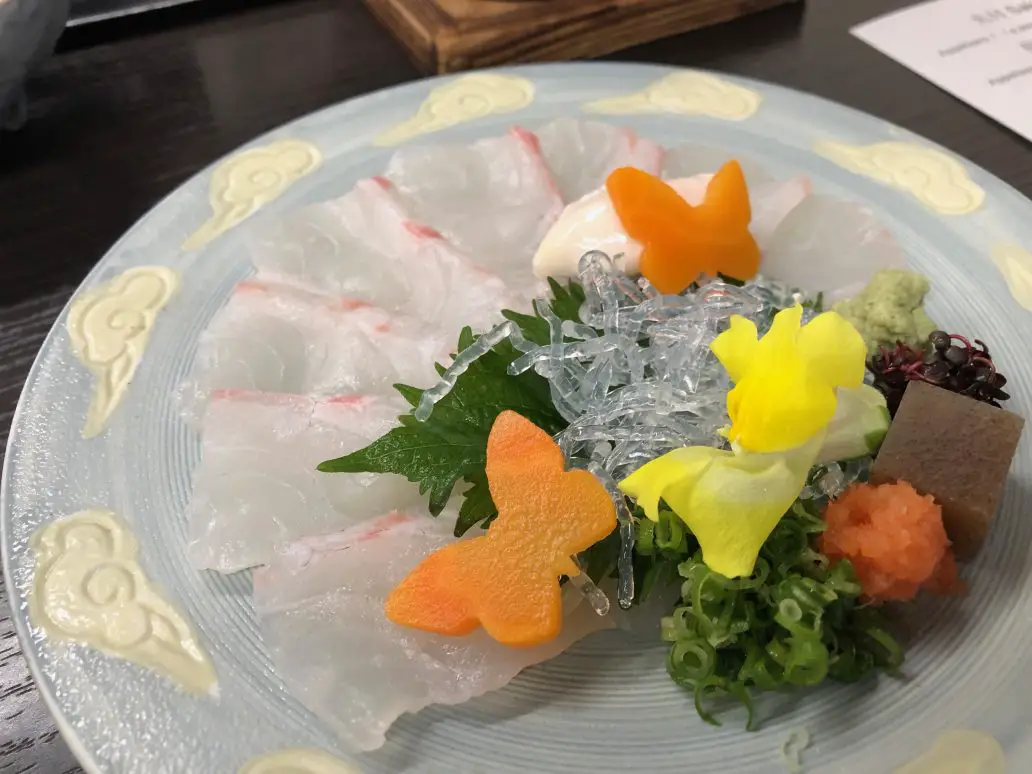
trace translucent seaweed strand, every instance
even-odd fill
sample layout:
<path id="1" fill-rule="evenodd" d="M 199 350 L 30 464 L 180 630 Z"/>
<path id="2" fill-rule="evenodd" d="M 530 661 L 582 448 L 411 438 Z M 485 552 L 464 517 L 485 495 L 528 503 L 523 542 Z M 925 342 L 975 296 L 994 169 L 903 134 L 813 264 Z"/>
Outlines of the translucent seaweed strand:
<path id="1" fill-rule="evenodd" d="M 598 587 L 581 566 L 581 572 L 577 575 L 569 578 L 571 584 L 581 593 L 597 615 L 604 616 L 610 612 L 610 600 L 602 590 Z"/>
<path id="2" fill-rule="evenodd" d="M 618 581 L 618 604 L 624 610 L 632 608 L 635 593 L 635 585 L 633 561 L 636 532 L 634 520 L 627 505 L 625 497 L 610 474 L 596 462 L 590 461 L 583 466 L 598 478 L 606 489 L 614 503 L 617 514 L 617 520 L 620 539 L 620 550 L 617 561 Z"/>
<path id="3" fill-rule="evenodd" d="M 453 389 L 459 376 L 465 372 L 474 362 L 488 353 L 492 348 L 512 336 L 516 327 L 513 323 L 507 322 L 498 325 L 479 337 L 468 347 L 457 353 L 453 363 L 445 370 L 437 384 L 423 392 L 414 414 L 415 419 L 425 422 L 430 416 L 435 405 Z"/>

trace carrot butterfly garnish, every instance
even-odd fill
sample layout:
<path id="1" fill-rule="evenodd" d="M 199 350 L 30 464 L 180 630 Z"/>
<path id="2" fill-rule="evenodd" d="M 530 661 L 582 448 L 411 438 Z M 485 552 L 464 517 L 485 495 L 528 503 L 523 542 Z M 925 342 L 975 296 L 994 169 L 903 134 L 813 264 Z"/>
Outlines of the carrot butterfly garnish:
<path id="1" fill-rule="evenodd" d="M 498 514 L 485 535 L 451 544 L 426 557 L 392 592 L 385 604 L 386 617 L 399 625 L 452 636 L 468 635 L 481 625 L 493 639 L 510 646 L 533 646 L 550 640 L 559 635 L 563 617 L 559 577 L 576 577 L 580 571 L 572 557 L 606 537 L 616 526 L 615 504 L 600 481 L 587 470 L 565 471 L 563 453 L 548 434 L 514 411 L 504 411 L 496 418 L 488 438 L 486 475 Z"/>
<path id="2" fill-rule="evenodd" d="M 751 220 L 751 209 L 747 187 L 740 165 L 733 160 L 726 163 L 709 181 L 703 203 L 693 207 L 663 180 L 639 169 L 626 167 L 616 169 L 607 177 L 606 188 L 621 223 L 627 234 L 644 246 L 639 266 L 641 272 L 660 293 L 679 294 L 704 275 L 715 276 L 719 273 L 743 281 L 754 276 L 759 268 L 760 251 L 748 227 Z"/>

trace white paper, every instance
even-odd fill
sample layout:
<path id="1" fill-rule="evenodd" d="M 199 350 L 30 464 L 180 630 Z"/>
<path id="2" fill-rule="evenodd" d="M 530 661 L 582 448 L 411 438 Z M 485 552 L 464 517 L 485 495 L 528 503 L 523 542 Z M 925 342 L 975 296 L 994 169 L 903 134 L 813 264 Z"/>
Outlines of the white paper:
<path id="1" fill-rule="evenodd" d="M 873 20 L 851 29 L 855 36 L 1026 138 L 1032 141 L 1032 0 L 932 0 Z"/>

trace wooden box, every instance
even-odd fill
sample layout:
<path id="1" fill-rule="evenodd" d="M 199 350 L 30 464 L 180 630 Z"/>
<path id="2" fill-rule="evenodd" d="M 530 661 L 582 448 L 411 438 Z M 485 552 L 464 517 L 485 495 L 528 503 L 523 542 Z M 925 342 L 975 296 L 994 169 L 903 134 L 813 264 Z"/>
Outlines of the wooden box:
<path id="1" fill-rule="evenodd" d="M 397 37 L 420 66 L 428 73 L 444 73 L 507 64 L 592 58 L 649 41 L 722 22 L 782 4 L 792 0 L 364 0 L 372 12 Z"/>

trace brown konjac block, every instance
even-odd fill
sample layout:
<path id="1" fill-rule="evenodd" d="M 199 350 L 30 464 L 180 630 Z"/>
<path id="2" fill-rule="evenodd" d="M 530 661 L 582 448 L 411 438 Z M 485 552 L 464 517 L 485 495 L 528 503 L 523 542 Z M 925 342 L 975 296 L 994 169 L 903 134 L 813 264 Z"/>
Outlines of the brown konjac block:
<path id="1" fill-rule="evenodd" d="M 942 507 L 944 525 L 958 559 L 971 559 L 983 543 L 999 503 L 1025 420 L 1013 413 L 923 382 L 916 381 L 909 384 L 872 469 L 871 482 L 877 484 L 907 481 L 921 494 L 932 495 Z"/>
<path id="2" fill-rule="evenodd" d="M 795 0 L 562 0 L 365 0 L 366 5 L 406 48 L 417 63 L 427 72 L 446 73 L 505 64 L 590 58 L 679 33 L 723 22 Z"/>

